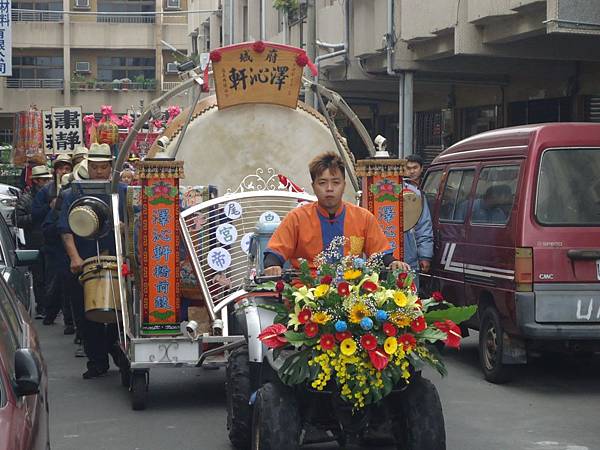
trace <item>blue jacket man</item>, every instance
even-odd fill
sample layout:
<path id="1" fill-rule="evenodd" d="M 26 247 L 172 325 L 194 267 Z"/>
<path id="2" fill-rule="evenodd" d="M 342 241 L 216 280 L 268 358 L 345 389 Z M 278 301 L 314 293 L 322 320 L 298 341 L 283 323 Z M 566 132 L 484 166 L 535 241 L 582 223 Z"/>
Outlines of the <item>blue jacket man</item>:
<path id="1" fill-rule="evenodd" d="M 433 232 L 431 216 L 426 199 L 423 199 L 423 210 L 417 224 L 412 228 L 404 233 L 404 261 L 409 264 L 413 271 L 426 273 L 430 270 L 430 265 L 433 255 Z M 409 189 L 417 194 L 418 196 L 423 197 L 422 192 L 414 184 L 404 182 L 404 189 Z"/>

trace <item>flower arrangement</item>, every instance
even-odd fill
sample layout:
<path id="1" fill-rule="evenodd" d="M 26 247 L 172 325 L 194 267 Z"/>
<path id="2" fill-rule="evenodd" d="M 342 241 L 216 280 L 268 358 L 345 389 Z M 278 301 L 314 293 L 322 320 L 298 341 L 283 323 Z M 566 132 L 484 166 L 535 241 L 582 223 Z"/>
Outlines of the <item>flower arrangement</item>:
<path id="1" fill-rule="evenodd" d="M 261 305 L 277 313 L 274 324 L 263 329 L 258 338 L 279 356 L 284 348 L 295 348 L 280 367 L 278 375 L 285 384 L 292 385 L 307 383 L 315 390 L 322 390 L 335 383 L 341 398 L 357 409 L 379 401 L 400 383 L 409 383 L 413 371 L 428 363 L 444 376 L 447 372 L 433 344 L 441 340 L 446 346 L 458 348 L 461 335 L 457 324 L 473 315 L 477 307 L 456 307 L 445 301 L 439 292 L 427 299 L 419 299 L 413 282 L 415 274 L 409 273 L 391 273 L 386 277 L 381 276 L 380 256 L 367 259 L 344 257 L 336 264 L 327 263 L 334 252 L 329 251 L 317 258 L 318 272 L 312 274 L 306 261 L 302 262 L 299 279 L 290 284 L 280 281 L 269 286 L 258 286 L 263 289 L 271 288 L 281 293 L 283 302 L 278 305 Z M 343 241 L 333 243 L 343 249 Z"/>

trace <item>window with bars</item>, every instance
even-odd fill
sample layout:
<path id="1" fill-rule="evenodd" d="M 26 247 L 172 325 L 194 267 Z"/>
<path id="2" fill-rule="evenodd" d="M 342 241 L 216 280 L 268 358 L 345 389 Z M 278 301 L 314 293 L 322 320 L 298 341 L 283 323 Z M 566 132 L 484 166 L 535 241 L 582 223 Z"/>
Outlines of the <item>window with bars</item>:
<path id="1" fill-rule="evenodd" d="M 10 79 L 63 79 L 63 69 L 64 65 L 62 56 L 13 56 L 12 60 L 13 66 L 13 75 Z"/>
<path id="2" fill-rule="evenodd" d="M 151 57 L 99 57 L 97 60 L 97 77 L 99 81 L 112 81 L 116 79 L 121 79 L 126 78 L 133 80 L 138 77 L 142 76 L 146 79 L 155 79 L 155 58 Z"/>

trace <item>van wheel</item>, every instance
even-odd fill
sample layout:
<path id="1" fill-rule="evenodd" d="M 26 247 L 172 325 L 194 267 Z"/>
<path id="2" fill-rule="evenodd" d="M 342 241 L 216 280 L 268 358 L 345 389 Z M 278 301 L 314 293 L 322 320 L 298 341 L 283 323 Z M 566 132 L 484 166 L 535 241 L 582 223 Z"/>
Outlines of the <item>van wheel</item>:
<path id="1" fill-rule="evenodd" d="M 499 384 L 507 381 L 510 379 L 512 368 L 502 362 L 504 353 L 504 348 L 503 337 L 504 331 L 497 310 L 493 307 L 488 307 L 484 311 L 481 317 L 479 336 L 479 353 L 481 366 L 485 379 L 490 382 Z"/>

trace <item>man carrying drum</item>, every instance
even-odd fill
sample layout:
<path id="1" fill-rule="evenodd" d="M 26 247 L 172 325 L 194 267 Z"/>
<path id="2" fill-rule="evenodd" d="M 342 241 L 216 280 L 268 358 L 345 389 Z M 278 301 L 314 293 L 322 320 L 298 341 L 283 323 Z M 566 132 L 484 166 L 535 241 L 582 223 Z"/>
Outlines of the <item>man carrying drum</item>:
<path id="1" fill-rule="evenodd" d="M 408 271 L 410 267 L 405 263 L 394 259 L 388 240 L 379 226 L 374 216 L 367 210 L 342 200 L 345 187 L 345 168 L 340 156 L 332 152 L 328 152 L 316 156 L 309 164 L 313 190 L 317 198 L 317 202 L 296 208 L 288 214 L 272 236 L 265 252 L 265 276 L 280 276 L 283 264 L 289 259 L 295 267 L 299 258 L 307 259 L 310 265 L 318 254 L 328 247 L 335 237 L 342 236 L 348 238 L 344 250 L 344 255 L 350 254 L 358 256 L 383 253 L 383 263 L 393 270 L 400 269 Z"/>
<path id="2" fill-rule="evenodd" d="M 97 249 L 103 255 L 116 255 L 114 234 L 110 232 L 96 240 L 81 238 L 73 233 L 68 222 L 68 216 L 71 205 L 77 198 L 77 194 L 71 189 L 64 191 L 64 198 L 59 220 L 58 227 L 66 251 L 69 258 L 70 271 L 74 275 L 70 289 L 72 289 L 73 302 L 84 303 L 83 290 L 77 276 L 82 270 L 85 259 L 97 256 Z M 83 373 L 83 379 L 89 379 L 103 376 L 108 371 L 109 365 L 108 354 L 112 354 L 114 362 L 119 360 L 120 352 L 117 344 L 118 338 L 116 323 L 105 324 L 88 320 L 84 318 L 82 323 L 84 347 L 88 359 L 87 366 L 87 371 Z M 87 165 L 89 180 L 109 180 L 112 173 L 113 156 L 110 147 L 106 144 L 93 144 L 88 152 Z"/>

